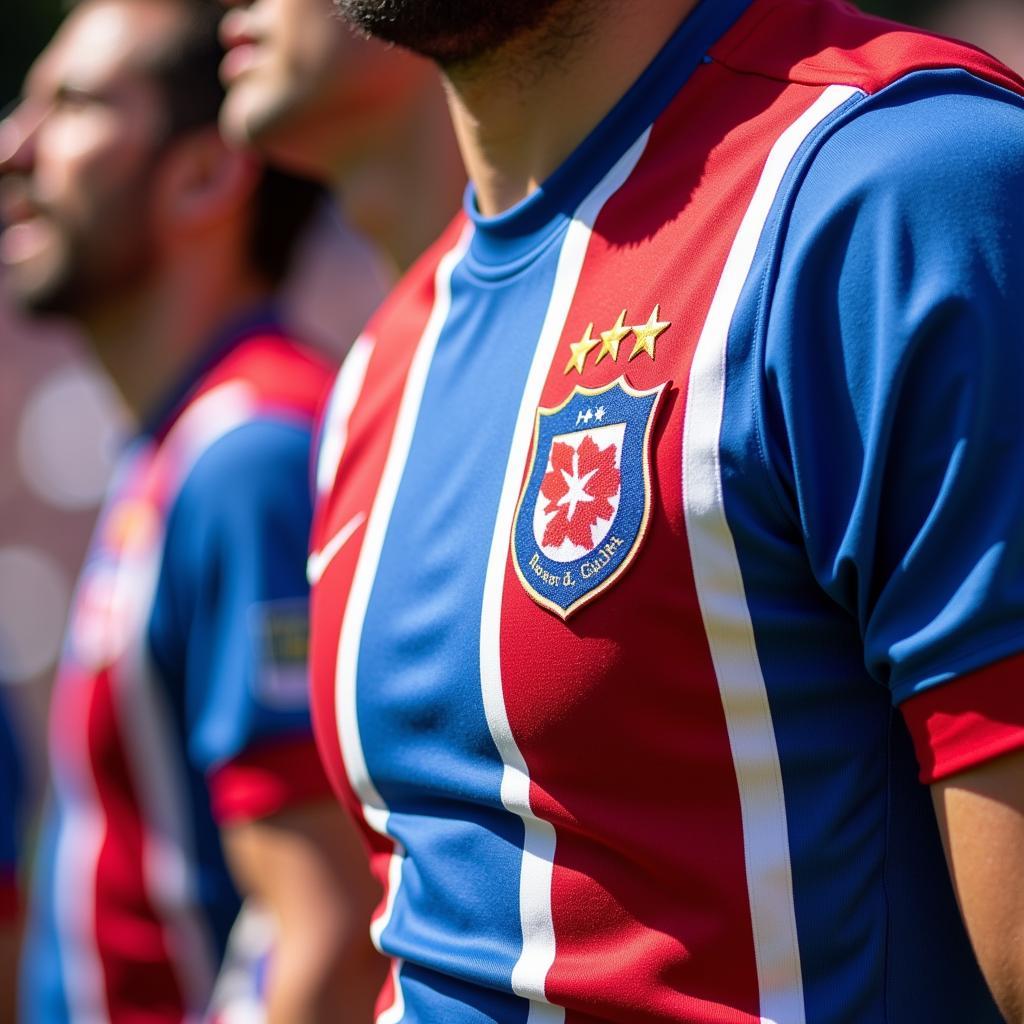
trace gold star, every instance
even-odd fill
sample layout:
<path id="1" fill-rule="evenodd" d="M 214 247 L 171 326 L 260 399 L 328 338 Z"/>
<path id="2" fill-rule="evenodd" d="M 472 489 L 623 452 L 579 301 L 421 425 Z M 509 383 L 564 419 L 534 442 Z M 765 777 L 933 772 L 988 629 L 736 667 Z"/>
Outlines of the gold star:
<path id="1" fill-rule="evenodd" d="M 655 357 L 655 342 L 658 337 L 671 326 L 671 322 L 665 322 L 659 321 L 660 311 L 660 303 L 656 305 L 646 325 L 634 326 L 632 330 L 637 340 L 629 358 L 630 361 L 642 352 L 647 352 L 653 361 Z"/>
<path id="2" fill-rule="evenodd" d="M 631 331 L 631 327 L 625 326 L 625 319 L 627 311 L 623 308 L 613 328 L 600 334 L 601 344 L 601 349 L 596 358 L 594 365 L 598 365 L 605 356 L 609 356 L 617 362 L 620 344 Z"/>
<path id="3" fill-rule="evenodd" d="M 570 345 L 572 355 L 564 370 L 565 375 L 575 368 L 582 375 L 587 356 L 601 341 L 592 337 L 593 323 L 589 323 L 580 341 Z"/>

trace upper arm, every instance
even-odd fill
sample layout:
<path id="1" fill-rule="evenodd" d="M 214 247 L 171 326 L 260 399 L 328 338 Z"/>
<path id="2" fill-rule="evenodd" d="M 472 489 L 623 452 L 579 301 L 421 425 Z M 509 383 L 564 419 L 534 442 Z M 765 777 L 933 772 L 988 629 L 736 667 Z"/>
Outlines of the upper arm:
<path id="1" fill-rule="evenodd" d="M 824 590 L 855 619 L 862 637 L 866 669 L 900 704 L 1024 652 L 1024 347 L 1024 207 L 1016 198 L 1024 188 L 1024 103 L 964 74 L 918 76 L 868 101 L 830 136 L 804 171 L 786 217 L 764 333 L 765 406 L 763 420 L 768 465 L 801 530 L 811 570 Z M 973 691 L 981 700 L 989 686 L 978 676 Z M 1018 717 L 1024 695 L 1012 687 Z M 1012 722 L 1024 743 L 1023 717 Z"/>
<path id="2" fill-rule="evenodd" d="M 209 779 L 214 812 L 218 820 L 269 813 L 297 800 L 325 794 L 326 784 L 312 745 L 307 681 L 308 599 L 305 565 L 311 506 L 308 469 L 310 434 L 306 425 L 274 420 L 257 420 L 228 433 L 203 453 L 185 481 L 169 520 L 165 562 L 151 631 L 156 658 L 179 683 L 189 761 Z"/>
<path id="3" fill-rule="evenodd" d="M 244 890 L 277 910 L 286 928 L 292 923 L 313 939 L 321 930 L 346 931 L 352 926 L 363 936 L 368 936 L 369 916 L 379 897 L 379 887 L 370 874 L 367 850 L 350 819 L 337 803 L 322 801 L 285 809 L 263 819 L 233 823 L 222 830 L 229 865 Z"/>

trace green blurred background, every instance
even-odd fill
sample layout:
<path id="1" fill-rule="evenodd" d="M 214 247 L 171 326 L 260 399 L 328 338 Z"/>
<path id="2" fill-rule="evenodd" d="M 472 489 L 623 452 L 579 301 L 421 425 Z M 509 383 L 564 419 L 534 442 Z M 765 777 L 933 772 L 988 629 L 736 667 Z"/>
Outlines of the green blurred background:
<path id="1" fill-rule="evenodd" d="M 42 49 L 59 21 L 67 0 L 0 0 L 0 103 L 6 106 L 18 95 L 23 77 L 34 56 Z"/>
<path id="2" fill-rule="evenodd" d="M 0 105 L 5 106 L 17 97 L 23 77 L 34 56 L 47 42 L 67 5 L 67 0 L 0 0 Z M 939 5 L 941 0 L 863 0 L 860 7 L 910 22 L 923 22 Z"/>

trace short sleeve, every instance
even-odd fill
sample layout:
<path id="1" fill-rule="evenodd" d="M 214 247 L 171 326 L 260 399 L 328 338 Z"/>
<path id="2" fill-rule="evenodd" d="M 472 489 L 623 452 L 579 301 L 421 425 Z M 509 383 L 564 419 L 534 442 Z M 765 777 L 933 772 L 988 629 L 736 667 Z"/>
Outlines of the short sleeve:
<path id="1" fill-rule="evenodd" d="M 329 791 L 315 751 L 310 730 L 307 675 L 308 603 L 305 564 L 311 509 L 308 429 L 292 422 L 260 419 L 233 430 L 204 451 L 187 477 L 169 517 L 163 570 L 153 618 L 152 637 L 156 659 L 172 677 L 181 680 L 188 758 L 208 778 L 214 815 L 220 823 L 263 816 Z"/>
<path id="2" fill-rule="evenodd" d="M 908 717 L 926 781 L 1024 744 L 1024 613 L 1024 202 L 1024 109 L 1020 99 L 960 72 L 917 74 L 867 101 L 837 126 L 803 167 L 779 232 L 781 240 L 764 326 L 765 407 L 763 425 L 767 460 L 785 500 L 798 516 L 813 574 L 827 593 L 858 620 L 868 672 L 890 689 L 894 703 L 916 709 Z M 943 742 L 959 730 L 930 729 L 926 722 L 936 714 L 954 717 L 961 728 L 952 748 Z M 969 726 L 972 719 L 984 723 L 983 736 Z"/>

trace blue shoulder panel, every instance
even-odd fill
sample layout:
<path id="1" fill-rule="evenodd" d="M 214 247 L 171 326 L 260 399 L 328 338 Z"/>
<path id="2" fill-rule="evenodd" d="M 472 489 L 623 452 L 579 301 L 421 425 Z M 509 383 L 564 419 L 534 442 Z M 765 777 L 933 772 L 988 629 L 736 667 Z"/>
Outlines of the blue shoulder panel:
<path id="1" fill-rule="evenodd" d="M 800 517 L 814 574 L 828 593 L 855 616 L 862 634 L 869 672 L 890 688 L 896 700 L 1024 649 L 1024 401 L 1024 257 L 1024 101 L 963 72 L 919 72 L 861 103 L 832 133 L 792 184 L 763 339 L 765 384 L 761 423 L 772 470 L 784 498 Z"/>

